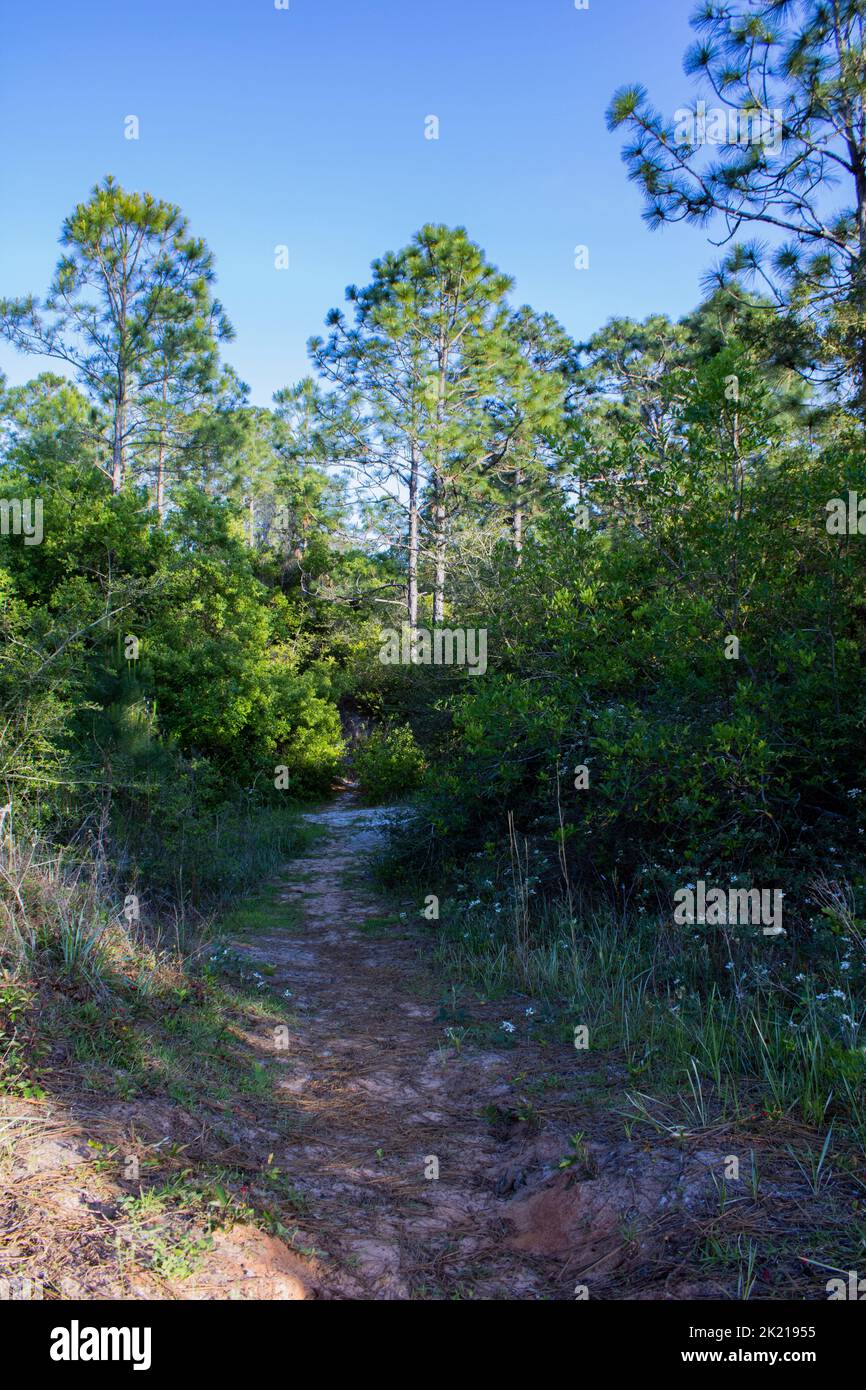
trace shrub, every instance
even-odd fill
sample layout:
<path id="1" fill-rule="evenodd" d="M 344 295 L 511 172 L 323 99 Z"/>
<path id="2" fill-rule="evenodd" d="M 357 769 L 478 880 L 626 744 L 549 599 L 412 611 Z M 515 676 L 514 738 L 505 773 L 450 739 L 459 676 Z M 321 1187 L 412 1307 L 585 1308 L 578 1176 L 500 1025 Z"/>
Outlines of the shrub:
<path id="1" fill-rule="evenodd" d="M 425 769 L 425 760 L 410 728 L 404 725 L 374 730 L 366 741 L 361 744 L 355 756 L 355 767 L 364 798 L 372 803 L 379 803 L 392 796 L 399 796 L 415 790 Z"/>

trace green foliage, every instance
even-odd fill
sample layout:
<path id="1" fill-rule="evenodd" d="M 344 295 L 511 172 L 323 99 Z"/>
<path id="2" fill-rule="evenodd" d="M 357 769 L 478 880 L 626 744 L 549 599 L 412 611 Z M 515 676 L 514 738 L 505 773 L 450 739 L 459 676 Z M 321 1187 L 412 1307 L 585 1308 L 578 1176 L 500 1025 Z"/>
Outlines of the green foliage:
<path id="1" fill-rule="evenodd" d="M 42 306 L 31 295 L 19 300 L 0 300 L 0 334 L 22 351 L 65 361 L 100 410 L 103 427 L 91 460 L 118 492 L 127 477 L 132 456 L 144 468 L 158 455 L 158 490 L 162 487 L 164 456 L 170 435 L 184 433 L 188 418 L 213 390 L 217 377 L 217 344 L 233 333 L 219 303 L 212 298 L 213 258 L 202 239 L 192 236 L 179 208 L 151 195 L 125 191 L 109 175 L 64 221 L 60 239 L 64 251 Z"/>
<path id="2" fill-rule="evenodd" d="M 769 227 L 789 238 L 783 244 L 735 241 L 710 281 L 740 291 L 744 280 L 771 287 L 784 314 L 767 318 L 788 346 L 810 347 L 839 394 L 854 395 L 860 419 L 866 418 L 866 243 L 862 235 L 866 205 L 866 73 L 863 62 L 863 3 L 856 0 L 829 9 L 819 0 L 759 0 L 754 4 L 700 5 L 690 22 L 699 36 L 685 54 L 685 71 L 695 79 L 705 115 L 698 116 L 698 101 L 667 118 L 654 108 L 643 85 L 623 86 L 615 93 L 607 114 L 608 127 L 628 132 L 622 158 L 645 199 L 645 219 L 651 227 L 686 220 L 704 226 L 717 219 L 726 241 L 744 229 Z"/>
<path id="3" fill-rule="evenodd" d="M 630 450 L 626 470 L 615 438 L 596 458 L 597 477 L 586 491 L 591 526 L 583 531 L 565 506 L 535 527 L 518 570 L 502 556 L 474 586 L 475 600 L 460 616 L 488 630 L 489 671 L 450 699 L 451 729 L 445 757 L 432 763 L 422 798 L 439 842 L 456 856 L 504 832 L 507 810 L 525 832 L 561 842 L 575 877 L 669 900 L 671 885 L 703 874 L 775 883 L 788 891 L 792 914 L 808 878 L 827 863 L 855 878 L 862 870 L 863 800 L 858 731 L 865 720 L 862 627 L 866 547 L 827 533 L 825 503 L 854 485 L 857 436 L 841 430 L 819 450 L 772 440 L 776 403 L 745 349 L 734 342 L 706 359 L 675 368 L 668 400 L 674 419 L 663 445 L 622 425 Z M 589 788 L 574 787 L 578 766 L 588 768 Z M 727 638 L 739 640 L 739 657 L 726 660 Z M 739 401 L 726 399 L 726 382 L 739 383 Z M 666 397 L 664 374 L 651 390 Z"/>
<path id="4" fill-rule="evenodd" d="M 111 853 L 133 858 L 156 892 L 183 883 L 185 893 L 207 884 L 216 892 L 232 870 L 210 854 L 219 822 L 243 824 L 257 805 L 320 794 L 329 787 L 343 750 L 330 666 L 302 636 L 297 599 L 282 593 L 245 540 L 241 520 L 229 502 L 178 486 L 165 524 L 132 487 L 113 495 L 88 460 L 81 433 L 88 411 L 79 393 L 58 378 L 45 377 L 5 397 L 5 445 L 0 463 L 0 496 L 40 496 L 45 538 L 32 547 L 13 534 L 0 539 L 1 632 L 0 695 L 4 719 L 0 771 L 13 802 L 15 822 L 66 836 L 95 823 L 111 836 Z"/>
<path id="5" fill-rule="evenodd" d="M 370 735 L 359 747 L 355 755 L 354 765 L 365 800 L 375 804 L 411 792 L 418 784 L 425 768 L 425 759 L 410 728 L 405 725 L 374 729 Z"/>

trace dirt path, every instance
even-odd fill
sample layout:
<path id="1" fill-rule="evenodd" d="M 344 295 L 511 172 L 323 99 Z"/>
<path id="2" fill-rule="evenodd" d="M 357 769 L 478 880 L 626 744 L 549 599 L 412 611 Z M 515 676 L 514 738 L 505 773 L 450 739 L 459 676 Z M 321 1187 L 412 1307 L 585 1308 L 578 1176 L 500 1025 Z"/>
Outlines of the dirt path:
<path id="1" fill-rule="evenodd" d="M 434 931 L 419 914 L 429 885 L 408 885 L 405 903 L 392 902 L 375 890 L 368 859 L 385 841 L 385 813 L 360 807 L 346 795 L 306 818 L 317 832 L 313 847 L 247 905 L 251 915 L 228 950 L 248 981 L 216 1021 L 181 1002 L 139 1026 L 155 1030 L 136 1092 L 125 1098 L 117 1065 L 59 1069 L 45 1098 L 0 1104 L 0 1277 L 37 1280 L 48 1297 L 222 1299 L 539 1299 L 716 1297 L 725 1290 L 717 1277 L 698 1277 L 688 1253 L 705 1229 L 725 1151 L 701 1138 L 651 1141 L 624 1138 L 622 1064 L 558 1040 L 564 1031 L 538 1029 L 530 999 L 492 1000 L 449 991 L 431 960 Z"/>
<path id="2" fill-rule="evenodd" d="M 402 925 L 393 908 L 370 888 L 367 861 L 383 840 L 382 812 L 360 808 L 345 797 L 342 803 L 306 817 L 322 834 L 311 854 L 294 863 L 278 897 L 298 910 L 301 925 L 290 931 L 259 932 L 244 948 L 260 965 L 276 969 L 269 982 L 294 1012 L 286 1050 L 276 1052 L 286 1074 L 280 1085 L 298 1111 L 300 1141 L 281 1159 L 311 1204 L 302 1224 L 329 1258 L 312 1276 L 316 1294 L 327 1296 L 399 1298 L 451 1295 L 516 1297 L 553 1292 L 550 1273 L 526 1263 L 509 1248 L 501 1194 L 511 1143 L 492 1126 L 486 1107 L 507 1113 L 517 1061 L 512 1053 L 457 1052 L 447 1039 L 436 996 L 440 987 L 424 962 L 430 928 Z"/>
<path id="3" fill-rule="evenodd" d="M 576 1155 L 569 1138 L 579 1126 L 580 1060 L 571 1046 L 530 1043 L 520 1019 L 507 1046 L 452 1046 L 441 1004 L 443 985 L 430 967 L 430 930 L 419 915 L 426 889 L 419 888 L 411 922 L 402 923 L 372 887 L 366 861 L 384 840 L 383 815 L 346 799 L 307 818 L 322 832 L 313 852 L 293 865 L 278 897 L 295 911 L 299 926 L 260 933 L 244 948 L 260 965 L 275 971 L 269 981 L 293 1011 L 286 1048 L 276 1054 L 285 1074 L 279 1085 L 297 1111 L 298 1137 L 279 1158 L 310 1203 L 301 1223 L 311 1242 L 328 1256 L 307 1268 L 308 1290 L 319 1297 L 405 1298 L 572 1298 L 582 1279 L 616 1297 L 638 1288 L 655 1264 L 645 1256 L 663 1242 L 666 1215 L 700 1202 L 718 1154 L 644 1150 L 622 1140 L 622 1123 L 610 1115 Z M 519 1005 L 478 1001 L 461 1014 L 482 1039 L 524 1010 Z M 602 1137 L 613 1121 L 619 1137 Z"/>

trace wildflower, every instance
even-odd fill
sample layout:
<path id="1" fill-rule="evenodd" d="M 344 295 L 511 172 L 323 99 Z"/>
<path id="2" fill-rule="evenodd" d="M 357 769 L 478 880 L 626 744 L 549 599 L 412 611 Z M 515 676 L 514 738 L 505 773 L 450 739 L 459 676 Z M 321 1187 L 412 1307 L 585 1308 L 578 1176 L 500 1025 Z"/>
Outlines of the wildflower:
<path id="1" fill-rule="evenodd" d="M 506 1032 L 510 1034 L 515 1032 L 515 1025 L 508 1021 L 502 1021 L 500 1025 L 501 1029 Z"/>

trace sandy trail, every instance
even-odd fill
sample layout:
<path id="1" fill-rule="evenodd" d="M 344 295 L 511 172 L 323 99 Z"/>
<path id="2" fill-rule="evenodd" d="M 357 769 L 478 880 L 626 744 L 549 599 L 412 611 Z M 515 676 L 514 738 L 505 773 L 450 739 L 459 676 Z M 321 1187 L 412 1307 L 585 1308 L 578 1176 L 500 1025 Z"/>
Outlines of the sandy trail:
<path id="1" fill-rule="evenodd" d="M 348 798 L 308 817 L 322 835 L 307 857 L 294 861 L 278 892 L 299 926 L 258 933 L 243 949 L 275 971 L 269 980 L 293 1012 L 286 1049 L 276 1053 L 285 1075 L 279 1085 L 297 1111 L 297 1137 L 279 1158 L 310 1202 L 301 1222 L 308 1239 L 328 1256 L 306 1272 L 312 1296 L 363 1298 L 573 1298 L 582 1285 L 603 1296 L 671 1296 L 654 1255 L 663 1250 L 668 1217 L 681 1229 L 692 1208 L 701 1208 L 719 1154 L 675 1147 L 662 1152 L 626 1142 L 615 1115 L 591 1120 L 582 1160 L 561 1171 L 572 1133 L 581 1128 L 581 1069 L 594 1064 L 567 1045 L 539 1045 L 519 1027 L 513 1047 L 451 1046 L 440 1002 L 444 987 L 429 963 L 432 930 L 420 915 L 427 887 L 416 885 L 416 905 L 403 924 L 371 885 L 367 859 L 383 844 L 385 813 L 363 808 Z M 526 1000 L 468 1005 L 467 1021 L 484 1022 L 489 1037 L 503 1018 L 518 1017 Z"/>
<path id="2" fill-rule="evenodd" d="M 505 1229 L 503 1196 L 497 1194 L 513 1143 L 503 1143 L 483 1111 L 490 1106 L 508 1110 L 517 1060 L 513 1053 L 456 1052 L 447 1040 L 436 997 L 438 986 L 425 962 L 431 927 L 379 924 L 397 914 L 370 886 L 366 863 L 384 839 L 383 813 L 344 801 L 306 817 L 322 834 L 308 857 L 293 861 L 278 896 L 300 913 L 299 928 L 260 932 L 241 948 L 276 972 L 268 980 L 294 1013 L 286 1049 L 275 1053 L 286 1073 L 281 1085 L 299 1111 L 299 1139 L 280 1159 L 310 1201 L 303 1223 L 316 1245 L 327 1250 L 329 1273 L 315 1291 L 321 1296 L 403 1298 L 460 1293 L 476 1297 L 520 1297 L 554 1293 L 545 1264 L 520 1259 L 506 1243 L 514 1233 Z M 362 928 L 373 921 L 375 936 Z"/>
<path id="3" fill-rule="evenodd" d="M 125 1100 L 84 1092 L 74 1078 L 45 1101 L 5 1100 L 0 1108 L 0 1276 L 37 1278 L 51 1297 L 219 1299 L 528 1299 L 713 1297 L 724 1291 L 718 1277 L 698 1278 L 687 1255 L 704 1226 L 725 1151 L 718 1136 L 673 1141 L 627 1139 L 617 1108 L 623 1088 L 622 1064 L 530 1026 L 527 998 L 489 1001 L 467 990 L 454 998 L 431 959 L 435 928 L 420 916 L 425 897 L 437 885 L 410 884 L 399 905 L 375 889 L 369 860 L 385 843 L 388 813 L 364 808 L 347 794 L 306 818 L 319 832 L 311 848 L 253 900 L 255 927 L 232 944 L 246 972 L 257 971 L 262 1003 L 231 1014 L 235 1065 L 193 1104 L 162 1086 Z M 194 1262 L 186 1258 L 187 1243 L 205 1235 L 205 1202 L 184 1194 L 152 1211 L 144 1250 L 128 1202 L 147 1202 L 149 1189 L 184 1175 L 194 1187 L 215 1173 L 233 1189 L 231 1209 Z M 261 1218 L 271 1202 L 272 1178 L 282 1184 L 277 1226 Z M 249 1191 L 258 1211 L 235 1214 Z M 130 1155 L 141 1157 L 141 1172 L 127 1172 Z M 502 1020 L 514 1020 L 514 1034 L 501 1032 Z"/>

